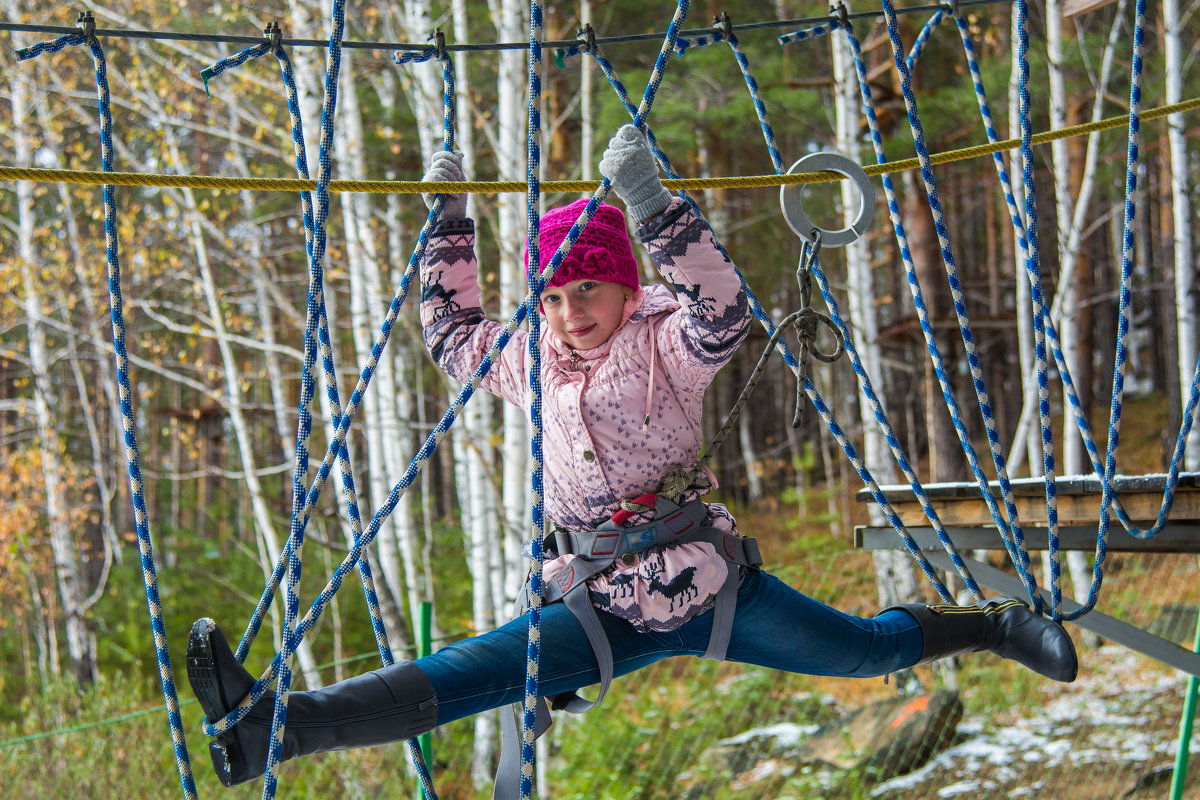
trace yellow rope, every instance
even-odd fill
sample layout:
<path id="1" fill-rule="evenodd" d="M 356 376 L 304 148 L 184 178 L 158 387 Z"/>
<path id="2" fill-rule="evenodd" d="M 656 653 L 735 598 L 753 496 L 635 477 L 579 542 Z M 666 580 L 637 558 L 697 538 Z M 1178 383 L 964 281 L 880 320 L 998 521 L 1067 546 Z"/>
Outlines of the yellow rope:
<path id="1" fill-rule="evenodd" d="M 0 166 L 0 179 L 91 184 L 270 191 L 286 191 L 315 190 L 315 180 L 259 178 L 215 177 L 117 172 L 97 172 Z M 520 193 L 528 190 L 524 181 L 476 181 L 454 182 L 332 180 L 329 189 L 334 192 L 399 193 L 442 192 L 493 193 Z M 790 175 L 767 175 L 711 178 L 667 179 L 662 182 L 669 189 L 750 188 L 822 182 L 839 180 L 843 177 L 831 171 Z M 1033 143 L 1038 144 L 1125 126 L 1128 122 L 1128 114 L 1033 135 Z M 933 164 L 944 164 L 989 155 L 1020 147 L 1020 138 L 937 153 L 931 156 Z M 539 183 L 543 192 L 594 192 L 601 182 L 593 180 L 550 180 Z M 1154 108 L 1142 113 L 1141 118 L 1147 121 L 1200 108 L 1200 97 L 1171 105 Z M 868 175 L 892 174 L 919 168 L 919 159 L 913 158 L 863 168 Z"/>

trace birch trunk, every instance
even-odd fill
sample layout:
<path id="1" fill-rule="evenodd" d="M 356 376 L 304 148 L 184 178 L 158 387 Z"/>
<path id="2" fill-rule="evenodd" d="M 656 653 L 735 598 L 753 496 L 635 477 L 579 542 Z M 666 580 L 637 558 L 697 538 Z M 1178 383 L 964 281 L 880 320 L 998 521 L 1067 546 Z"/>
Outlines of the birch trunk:
<path id="1" fill-rule="evenodd" d="M 366 366 L 387 309 L 379 274 L 379 258 L 370 232 L 371 198 L 365 193 L 345 193 L 339 197 L 345 235 L 347 268 L 350 280 L 351 329 L 358 367 Z M 380 358 L 357 415 L 366 441 L 367 470 L 364 483 L 370 506 L 360 506 L 360 519 L 366 520 L 385 503 L 391 487 L 389 476 L 402 474 L 404 467 L 395 434 L 397 421 L 396 394 L 392 360 Z M 418 581 L 406 581 L 406 576 L 418 577 L 411 519 L 400 510 L 409 504 L 402 499 L 396 510 L 379 528 L 373 545 L 382 574 L 384 592 L 379 596 L 387 630 L 401 636 L 407 630 L 402 613 L 406 600 L 411 610 L 419 607 L 422 597 Z M 333 139 L 336 158 L 345 178 L 360 180 L 368 178 L 363 146 L 364 134 L 351 53 L 346 51 L 342 58 L 341 85 L 339 91 L 339 134 Z M 399 531 L 401 520 L 409 523 L 403 534 Z"/>
<path id="2" fill-rule="evenodd" d="M 1188 149 L 1182 113 L 1167 117 L 1169 147 L 1171 160 L 1171 188 L 1173 203 L 1173 225 L 1175 302 L 1178 348 L 1178 365 L 1181 393 L 1185 405 L 1196 368 L 1198 344 L 1200 333 L 1197 328 L 1198 292 L 1191 227 L 1193 214 L 1191 205 Z M 1165 102 L 1172 105 L 1182 100 L 1183 55 L 1180 44 L 1181 22 L 1177 0 L 1163 0 Z M 1194 424 L 1188 436 L 1184 468 L 1190 471 L 1200 471 L 1200 424 Z"/>
<path id="3" fill-rule="evenodd" d="M 321 111 L 324 93 L 324 51 L 314 47 L 296 47 L 289 50 L 297 91 L 297 100 L 303 125 L 304 139 L 310 174 L 316 175 L 312 168 L 319 153 Z M 302 0 L 289 0 L 289 12 L 293 32 L 283 31 L 284 37 L 307 37 L 320 38 L 329 28 L 324 4 L 307 3 Z"/>
<path id="4" fill-rule="evenodd" d="M 472 622 L 476 631 L 490 630 L 506 615 L 501 594 L 503 569 L 499 556 L 503 535 L 497 494 L 493 489 L 496 470 L 493 445 L 493 402 L 491 396 L 481 392 L 465 407 L 462 433 L 469 437 L 467 494 L 471 497 L 472 527 L 464 526 L 472 586 Z M 469 180 L 474 178 L 476 155 L 472 106 L 469 91 L 471 85 L 468 52 L 461 52 L 457 59 L 456 103 L 458 114 L 457 144 L 463 154 L 464 170 Z M 475 715 L 471 779 L 477 789 L 492 782 L 498 739 L 498 714 L 507 712 L 501 710 Z M 460 42 L 469 41 L 468 16 L 465 0 L 454 0 L 452 4 L 454 39 Z M 468 195 L 468 216 L 478 217 L 474 195 Z"/>
<path id="5" fill-rule="evenodd" d="M 77 354 L 75 326 L 66 327 L 73 369 L 76 375 L 79 396 L 92 450 L 92 470 L 95 478 L 100 509 L 106 571 L 111 562 L 120 563 L 122 551 L 114 519 L 114 505 L 121 482 L 119 474 L 110 465 L 111 446 L 104 446 L 112 432 L 121 428 L 121 415 L 115 387 L 112 361 L 105 356 L 94 359 L 95 378 L 101 385 L 107 409 L 102 418 L 107 418 L 109 425 L 102 426 L 85 389 Z M 68 240 L 78 296 L 82 303 L 88 329 L 97 324 L 108 326 L 107 308 L 101 310 L 92 291 L 96 278 L 87 274 L 84 255 L 81 250 L 82 236 L 77 223 L 70 191 L 66 183 L 58 183 L 57 189 Z M 43 92 L 34 99 L 40 128 L 48 132 L 52 130 Z M 54 166 L 60 166 L 59 152 L 52 152 Z M 104 588 L 102 581 L 93 591 L 93 597 Z"/>
<path id="6" fill-rule="evenodd" d="M 504 603 L 511 603 L 521 590 L 526 572 L 522 565 L 521 542 L 530 525 L 529 437 L 525 412 L 506 402 L 503 407 L 501 448 L 504 528 L 503 549 Z M 526 52 L 507 49 L 498 55 L 496 160 L 497 172 L 501 179 L 518 179 L 526 174 L 527 87 L 526 78 Z M 502 194 L 497 197 L 497 235 L 500 281 L 500 307 L 506 315 L 517 307 L 528 291 L 521 249 L 527 227 L 521 194 Z M 528 37 L 527 6 L 515 0 L 492 0 L 491 7 L 499 41 L 525 41 Z"/>
<path id="7" fill-rule="evenodd" d="M 34 240 L 36 223 L 32 182 L 19 181 L 15 184 L 17 216 L 17 260 L 20 266 L 22 302 L 26 318 L 30 372 L 32 377 L 34 414 L 37 427 L 49 538 L 61 602 L 72 672 L 81 684 L 91 684 L 96 676 L 94 643 L 87 629 L 84 602 L 86 593 L 67 512 L 67 488 L 62 479 L 64 468 L 59 456 L 64 450 L 57 433 L 60 424 L 52 410 L 60 404 L 54 396 L 50 372 L 50 354 L 43 318 L 43 301 L 37 268 L 40 263 Z M 12 108 L 12 131 L 16 164 L 33 164 L 33 154 L 25 119 L 31 93 L 31 80 L 26 71 L 13 70 L 11 74 Z M 16 19 L 17 9 L 9 6 L 8 10 Z"/>
<path id="8" fill-rule="evenodd" d="M 879 390 L 883 385 L 882 365 L 883 355 L 879 344 L 873 278 L 870 266 L 870 254 L 865 240 L 859 239 L 844 248 L 847 263 L 848 303 L 856 334 L 856 344 L 872 384 Z M 859 162 L 861 153 L 857 131 L 859 92 L 852 54 L 844 37 L 831 37 L 835 83 L 835 124 L 838 150 Z M 887 550 L 872 553 L 881 608 L 917 600 L 919 593 L 910 559 L 904 552 Z M 863 461 L 879 484 L 894 483 L 897 479 L 883 435 L 872 411 L 862 399 L 858 405 L 863 434 Z M 859 205 L 858 189 L 849 181 L 840 181 L 842 213 Z M 882 510 L 875 504 L 869 504 L 871 525 L 884 525 Z"/>

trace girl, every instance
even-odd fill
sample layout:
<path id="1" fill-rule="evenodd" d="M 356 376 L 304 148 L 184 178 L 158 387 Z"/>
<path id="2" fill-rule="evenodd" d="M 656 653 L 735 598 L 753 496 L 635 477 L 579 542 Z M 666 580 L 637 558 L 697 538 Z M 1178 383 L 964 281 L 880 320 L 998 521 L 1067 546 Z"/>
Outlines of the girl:
<path id="1" fill-rule="evenodd" d="M 706 656 L 813 675 L 872 677 L 960 653 L 990 650 L 1055 680 L 1074 681 L 1078 667 L 1073 643 L 1062 627 L 1008 597 L 971 607 L 908 605 L 889 608 L 870 618 L 853 617 L 811 599 L 757 568 L 753 541 L 737 536 L 734 519 L 723 506 L 698 500 L 714 481 L 711 475 L 688 489 L 680 506 L 653 500 L 664 475 L 694 466 L 702 437 L 700 423 L 704 390 L 746 336 L 751 317 L 739 279 L 704 221 L 666 191 L 643 133 L 628 124 L 611 140 L 599 166 L 639 226 L 636 233 L 674 293 L 661 285 L 640 286 L 624 216 L 618 208 L 602 204 L 541 296 L 545 325 L 541 341 L 546 512 L 556 531 L 545 567 L 547 592 L 543 615 L 539 687 L 544 697 L 562 696 L 674 655 Z M 314 691 L 290 693 L 282 758 L 404 740 L 450 721 L 521 700 L 524 694 L 528 615 L 488 633 L 460 641 L 415 662 L 400 663 Z M 421 315 L 426 344 L 440 368 L 466 382 L 502 330 L 481 311 L 472 220 L 465 218 L 465 194 L 448 194 L 421 267 Z M 254 684 L 211 619 L 193 625 L 187 655 L 189 679 L 209 721 L 223 718 Z M 274 698 L 269 691 L 241 722 L 209 745 L 216 773 L 228 787 L 264 773 Z M 527 334 L 517 333 L 481 384 L 483 388 L 527 409 L 529 404 Z M 543 268 L 583 209 L 583 200 L 547 213 L 540 224 Z M 459 153 L 437 152 L 425 180 L 463 180 Z M 631 518 L 623 503 L 635 497 L 654 512 Z"/>

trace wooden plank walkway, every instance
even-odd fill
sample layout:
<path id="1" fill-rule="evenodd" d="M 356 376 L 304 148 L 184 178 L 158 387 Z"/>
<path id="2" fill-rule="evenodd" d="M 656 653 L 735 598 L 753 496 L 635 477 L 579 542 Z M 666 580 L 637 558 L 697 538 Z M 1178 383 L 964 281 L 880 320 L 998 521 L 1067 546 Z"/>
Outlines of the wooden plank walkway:
<path id="1" fill-rule="evenodd" d="M 1004 550 L 1004 544 L 975 482 L 932 484 L 923 487 L 943 524 L 978 583 L 1001 594 L 1024 597 L 1027 592 L 1015 575 L 964 556 L 972 550 Z M 1151 539 L 1138 539 L 1128 533 L 1112 515 L 1107 547 L 1114 552 L 1171 553 L 1200 553 L 1200 473 L 1181 474 L 1167 526 Z M 1101 498 L 1099 480 L 1093 476 L 1067 476 L 1056 481 L 1060 525 L 1059 549 L 1095 551 Z M 1095 609 L 1072 623 L 1190 674 L 1200 677 L 1200 655 Z M 934 566 L 952 573 L 953 567 L 910 486 L 881 486 L 909 533 Z M 1167 478 L 1166 474 L 1116 477 L 1115 484 L 1118 498 L 1136 526 L 1150 528 L 1159 512 Z M 1046 550 L 1048 542 L 1044 485 L 1043 479 L 1015 479 L 1011 485 L 1028 550 Z M 901 549 L 904 543 L 890 526 L 858 526 L 855 531 L 855 547 L 868 550 Z M 1067 614 L 1081 607 L 1064 596 L 1063 609 Z M 875 502 L 869 491 L 863 489 L 855 497 L 861 502 Z M 1004 507 L 997 483 L 991 485 L 1000 507 Z"/>

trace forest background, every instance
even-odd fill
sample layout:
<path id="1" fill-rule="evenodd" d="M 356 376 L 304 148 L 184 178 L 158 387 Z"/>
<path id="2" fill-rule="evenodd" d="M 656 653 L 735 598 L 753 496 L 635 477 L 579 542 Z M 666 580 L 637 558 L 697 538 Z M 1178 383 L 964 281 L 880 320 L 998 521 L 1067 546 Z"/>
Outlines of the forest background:
<path id="1" fill-rule="evenodd" d="M 161 700 L 132 511 L 112 357 L 100 188 L 66 183 L 0 182 L 0 664 L 0 739 L 69 725 Z M 251 612 L 288 533 L 308 271 L 301 213 L 294 193 L 123 186 L 116 192 L 138 443 L 166 626 L 177 671 L 189 622 L 207 614 L 234 632 Z M 529 530 L 529 447 L 523 412 L 478 395 L 380 530 L 369 553 L 384 622 L 397 655 L 414 653 L 414 610 L 430 601 L 436 642 L 487 629 L 504 620 L 528 569 L 519 549 Z M 105 37 L 118 171 L 288 178 L 295 168 L 287 108 L 275 64 L 255 61 L 205 83 L 199 72 L 240 45 Z M 1143 125 L 1127 389 L 1131 405 L 1155 433 L 1122 452 L 1122 472 L 1161 472 L 1169 456 L 1196 361 L 1196 117 L 1181 115 Z M 1127 145 L 1122 128 L 1035 150 L 1043 273 L 1075 384 L 1087 413 L 1104 424 L 1113 373 Z M 813 553 L 841 553 L 869 511 L 852 500 L 859 481 L 815 412 L 794 430 L 795 378 L 777 358 L 714 464 L 721 485 L 714 495 L 771 530 L 746 533 L 802 537 Z M 938 166 L 936 173 L 1000 433 L 1014 476 L 1039 473 L 1040 438 L 1028 412 L 1036 392 L 1024 265 L 989 157 Z M 929 361 L 881 196 L 874 226 L 859 245 L 821 253 L 903 445 L 926 480 L 964 480 L 970 476 Z M 338 193 L 330 210 L 325 296 L 342 401 L 350 394 L 427 213 L 414 194 Z M 343 53 L 333 153 L 335 179 L 418 179 L 441 137 L 441 69 L 433 64 L 397 66 L 384 49 Z M 17 64 L 13 50 L 52 37 L 11 30 L 0 33 L 0 161 L 13 166 L 98 170 L 97 104 L 91 59 L 79 47 Z M 648 123 L 683 177 L 758 175 L 774 172 L 736 62 L 725 46 L 693 48 L 672 60 Z M 740 32 L 786 165 L 808 152 L 836 149 L 865 164 L 874 160 L 845 49 L 824 38 L 780 47 L 781 28 Z M 1123 0 L 1066 20 L 1054 0 L 1032 7 L 1033 129 L 1053 129 L 1128 112 L 1132 8 Z M 457 390 L 427 358 L 412 297 L 404 306 L 347 441 L 363 519 L 377 510 Z M 516 50 L 456 52 L 459 144 L 473 179 L 522 180 L 525 174 L 526 54 Z M 768 312 L 777 319 L 801 305 L 795 273 L 802 244 L 783 222 L 776 188 L 703 190 L 696 198 Z M 596 69 L 573 57 L 558 64 L 546 54 L 542 178 L 591 178 L 607 137 L 629 118 Z M 507 0 L 373 4 L 356 0 L 347 6 L 347 40 L 423 43 L 439 27 L 449 43 L 526 42 L 529 6 Z M 328 39 L 329 9 L 310 3 L 89 3 L 99 28 L 250 35 L 277 20 L 285 37 Z M 928 145 L 936 153 L 986 140 L 955 25 L 947 22 L 929 42 L 913 76 Z M 915 172 L 896 177 L 910 247 L 961 407 L 976 408 L 924 191 Z M 524 195 L 472 194 L 470 213 L 480 221 L 481 280 L 491 315 L 506 317 L 523 296 Z M 1151 107 L 1200 95 L 1194 3 L 1166 0 L 1151 7 L 1142 95 Z M 366 667 L 376 646 L 361 590 L 343 591 L 297 654 L 297 687 L 319 685 Z M 1003 2 L 965 10 L 998 126 L 1016 136 L 1012 8 Z M 587 19 L 601 36 L 666 30 L 671 4 L 595 1 L 547 8 L 545 38 L 571 39 Z M 857 23 L 890 160 L 910 157 L 914 150 L 886 30 L 867 19 Z M 897 477 L 846 361 L 814 367 L 815 379 L 881 484 Z M 302 597 L 312 598 L 347 551 L 353 527 L 332 479 L 310 521 Z M 310 168 L 316 173 L 325 52 L 292 47 Z M 758 331 L 711 388 L 704 426 L 712 437 L 767 341 Z M 922 593 L 908 561 L 876 557 L 877 591 L 854 598 L 862 611 Z M 636 93 L 653 64 L 660 41 L 649 39 L 605 48 L 623 82 Z M 462 726 L 475 786 L 485 784 L 495 745 L 494 716 Z M 825 14 L 820 2 L 739 2 L 734 24 Z M 806 208 L 831 229 L 854 198 L 831 185 L 807 189 Z M 2 0 L 4 23 L 72 24 L 74 11 Z M 249 664 L 262 668 L 278 645 L 282 615 L 273 609 Z M 311 448 L 318 464 L 331 429 L 329 400 L 318 390 Z M 1078 436 L 1059 437 L 1062 473 L 1089 471 Z M 724 6 L 697 1 L 686 28 L 704 27 Z M 22 775 L 19 748 L 6 748 L 0 781 Z M 909 45 L 928 15 L 903 15 Z M 1080 555 L 1071 566 L 1085 588 L 1090 564 Z M 983 443 L 983 423 L 968 413 L 968 434 Z M 1194 436 L 1187 468 L 1200 469 Z M 164 728 L 161 763 L 172 762 Z"/>

